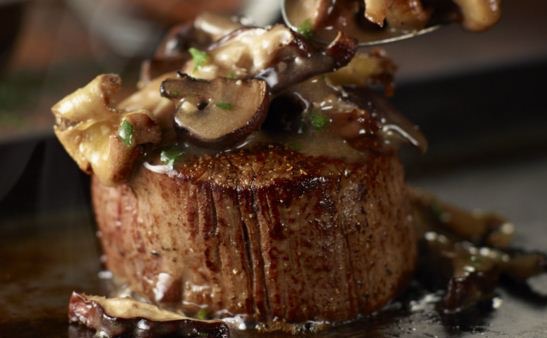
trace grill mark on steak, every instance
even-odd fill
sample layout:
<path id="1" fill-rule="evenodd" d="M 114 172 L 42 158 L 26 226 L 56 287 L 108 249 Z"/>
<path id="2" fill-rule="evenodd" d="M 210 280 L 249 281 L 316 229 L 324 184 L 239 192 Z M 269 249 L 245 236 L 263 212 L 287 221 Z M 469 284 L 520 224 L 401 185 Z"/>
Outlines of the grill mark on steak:
<path id="1" fill-rule="evenodd" d="M 264 314 L 263 318 L 266 320 L 272 320 L 272 307 L 270 301 L 271 297 L 268 283 L 267 282 L 265 264 L 266 260 L 264 256 L 265 252 L 263 249 L 263 242 L 259 223 L 260 221 L 258 216 L 260 212 L 260 202 L 258 201 L 261 188 L 251 188 L 250 199 L 250 205 L 252 205 L 252 213 L 254 222 L 253 225 L 256 243 L 256 254 L 253 256 L 258 259 L 257 263 L 258 271 L 261 275 L 256 280 L 260 279 L 264 295 L 263 301 L 264 309 Z"/>
<path id="2" fill-rule="evenodd" d="M 205 252 L 206 257 L 206 264 L 208 268 L 214 272 L 220 272 L 221 260 L 218 249 L 219 244 L 218 241 L 218 237 L 216 233 L 217 225 L 217 219 L 215 205 L 212 195 L 210 184 L 201 184 L 199 195 L 203 196 L 205 200 L 203 203 L 199 203 L 200 209 L 205 208 L 199 214 L 202 226 L 202 235 L 205 242 L 211 242 L 212 245 L 208 245 Z"/>
<path id="3" fill-rule="evenodd" d="M 349 303 L 351 312 L 358 312 L 359 310 L 356 291 L 356 284 L 352 259 L 352 255 L 350 249 L 349 241 L 349 237 L 351 233 L 351 222 L 348 222 L 345 218 L 345 213 L 344 215 L 345 207 L 344 198 L 348 196 L 340 195 L 337 201 L 336 200 L 338 206 L 337 210 L 341 210 L 341 212 L 336 212 L 337 218 L 337 223 L 341 225 L 344 229 L 343 234 L 345 249 L 344 247 L 345 252 L 344 257 L 346 257 L 346 261 L 345 263 L 346 269 L 347 291 L 350 296 L 349 298 L 350 302 Z M 342 178 L 338 177 L 337 184 L 337 190 L 342 192 Z"/>
<path id="4" fill-rule="evenodd" d="M 276 277 L 270 275 L 271 269 L 276 267 L 272 265 L 270 256 L 272 250 L 267 240 L 265 241 L 268 237 L 268 229 L 264 229 L 264 224 L 271 224 L 266 195 L 267 188 L 259 188 L 253 191 L 254 195 L 254 208 L 257 219 L 256 228 L 257 226 L 257 234 L 260 246 L 259 253 L 261 255 L 262 263 L 262 268 L 264 272 L 264 286 L 266 299 L 268 303 L 268 316 L 274 316 L 275 309 L 272 307 L 280 301 L 278 292 L 275 286 L 278 284 L 271 281 Z"/>
<path id="5" fill-rule="evenodd" d="M 245 202 L 240 198 L 240 193 L 236 191 L 236 200 L 239 207 L 240 221 L 240 225 L 242 233 L 244 249 L 244 256 L 245 268 L 248 273 L 247 284 L 247 290 L 251 290 L 248 295 L 248 312 L 255 313 L 257 312 L 257 305 L 255 300 L 254 287 L 255 274 L 252 262 L 252 255 L 251 242 L 249 234 L 249 230 L 243 216 L 243 212 L 242 207 Z"/>

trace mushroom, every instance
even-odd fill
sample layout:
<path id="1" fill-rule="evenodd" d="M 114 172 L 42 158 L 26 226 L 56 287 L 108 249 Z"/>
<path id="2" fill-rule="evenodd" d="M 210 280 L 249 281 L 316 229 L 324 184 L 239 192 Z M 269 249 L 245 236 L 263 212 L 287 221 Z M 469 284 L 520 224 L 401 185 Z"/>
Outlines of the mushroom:
<path id="1" fill-rule="evenodd" d="M 231 32 L 242 27 L 241 22 L 237 21 L 232 17 L 228 17 L 207 12 L 203 12 L 191 23 L 187 23 L 178 25 L 169 30 L 169 31 L 156 50 L 152 58 L 144 61 L 141 66 L 141 70 L 139 82 L 139 86 L 144 86 L 153 79 L 167 72 L 179 70 L 190 58 L 189 49 L 194 48 L 203 49 L 208 47 L 212 42 L 217 40 Z"/>
<path id="2" fill-rule="evenodd" d="M 167 336 L 225 338 L 230 336 L 229 328 L 225 323 L 219 320 L 201 320 L 188 317 L 182 314 L 161 309 L 156 306 L 138 301 L 131 298 L 108 298 L 81 294 L 73 292 L 69 301 L 68 317 L 70 322 L 82 325 L 97 332 L 96 336 L 117 337 L 121 336 L 138 337 L 163 337 Z"/>
<path id="3" fill-rule="evenodd" d="M 387 56 L 385 52 L 381 49 L 374 49 L 367 53 L 360 52 L 345 66 L 332 73 L 326 74 L 331 83 L 342 86 L 354 85 L 355 86 L 383 85 L 386 95 L 390 96 L 393 92 L 393 80 L 397 66 Z"/>
<path id="4" fill-rule="evenodd" d="M 547 255 L 540 252 L 528 252 L 510 248 L 514 227 L 502 217 L 492 214 L 479 214 L 469 212 L 438 199 L 430 194 L 415 188 L 409 188 L 408 193 L 414 222 L 421 239 L 421 278 L 430 286 L 446 289 L 443 299 L 443 307 L 446 312 L 458 312 L 490 297 L 501 278 L 507 279 L 523 287 L 530 278 L 547 273 Z"/>
<path id="5" fill-rule="evenodd" d="M 388 7 L 388 4 L 386 0 L 364 0 L 365 10 L 364 14 L 365 18 L 371 22 L 383 27 L 386 16 L 386 12 Z"/>
<path id="6" fill-rule="evenodd" d="M 429 20 L 430 19 L 431 11 L 424 8 L 421 1 L 417 0 L 392 0 L 385 13 L 387 22 L 390 28 L 393 29 L 405 31 L 410 30 L 410 31 L 424 28 Z"/>
<path id="7" fill-rule="evenodd" d="M 264 69 L 271 66 L 281 55 L 285 55 L 289 51 L 294 51 L 299 47 L 296 43 L 296 38 L 292 31 L 286 27 L 278 24 L 268 28 L 244 27 L 232 32 L 212 44 L 206 50 L 194 50 L 193 58 L 183 67 L 183 72 L 197 78 L 210 80 L 220 76 L 235 78 L 240 78 L 253 76 Z"/>
<path id="8" fill-rule="evenodd" d="M 300 42 L 307 48 L 307 53 L 302 53 L 302 55 L 290 55 L 282 59 L 272 66 L 261 71 L 256 77 L 266 81 L 274 93 L 280 92 L 293 85 L 318 75 L 328 73 L 338 69 L 348 64 L 355 54 L 356 50 L 356 41 L 342 33 L 338 33 L 337 37 L 323 50 L 315 50 L 303 41 Z"/>
<path id="9" fill-rule="evenodd" d="M 191 141 L 198 144 L 211 147 L 225 146 L 235 144 L 260 127 L 266 116 L 270 96 L 267 85 L 264 81 L 257 79 L 234 80 L 225 78 L 218 78 L 210 81 L 195 79 L 181 72 L 178 79 L 168 79 L 161 83 L 161 95 L 174 101 L 176 105 L 175 121 L 177 126 L 181 128 Z"/>
<path id="10" fill-rule="evenodd" d="M 336 2 L 336 0 L 285 0 L 285 13 L 288 17 L 289 21 L 301 29 L 306 28 L 305 26 L 309 24 L 310 28 L 317 28 L 325 24 Z M 301 34 L 305 32 L 300 31 Z"/>
<path id="11" fill-rule="evenodd" d="M 161 131 L 157 124 L 149 115 L 148 110 L 118 110 L 112 106 L 112 97 L 121 89 L 121 79 L 115 74 L 104 74 L 98 76 L 87 85 L 64 98 L 52 107 L 56 122 L 54 129 L 55 133 L 69 154 L 84 172 L 95 174 L 103 184 L 111 185 L 124 180 L 132 171 L 134 162 L 138 159 L 143 145 L 159 143 L 161 139 Z"/>
<path id="12" fill-rule="evenodd" d="M 483 31 L 494 25 L 500 18 L 501 14 L 501 0 L 453 0 L 460 8 L 463 18 L 463 26 L 467 29 L 473 31 Z"/>

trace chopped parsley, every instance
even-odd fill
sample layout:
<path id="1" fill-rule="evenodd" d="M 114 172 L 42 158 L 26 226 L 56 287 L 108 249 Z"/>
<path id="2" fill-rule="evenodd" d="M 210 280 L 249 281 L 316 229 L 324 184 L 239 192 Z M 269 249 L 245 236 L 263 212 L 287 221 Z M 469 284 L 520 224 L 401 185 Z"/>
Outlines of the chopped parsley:
<path id="1" fill-rule="evenodd" d="M 231 71 L 227 74 L 227 78 L 233 80 L 237 79 L 237 77 L 236 72 L 232 70 L 233 71 Z"/>
<path id="2" fill-rule="evenodd" d="M 217 107 L 224 110 L 231 110 L 233 109 L 233 105 L 231 103 L 225 102 L 219 102 L 215 103 L 216 106 Z"/>
<path id="3" fill-rule="evenodd" d="M 193 62 L 194 62 L 194 70 L 196 70 L 208 63 L 209 59 L 209 55 L 205 52 L 193 47 L 189 49 L 189 53 L 191 54 Z"/>
<path id="4" fill-rule="evenodd" d="M 182 150 L 174 147 L 164 150 L 162 150 L 160 154 L 160 161 L 164 164 L 173 167 L 176 161 L 182 156 L 183 152 Z"/>
<path id="5" fill-rule="evenodd" d="M 329 122 L 330 122 L 329 117 L 324 114 L 316 112 L 312 112 L 309 116 L 309 119 L 311 124 L 315 129 L 320 130 L 326 127 Z"/>
<path id="6" fill-rule="evenodd" d="M 121 123 L 118 129 L 118 135 L 125 145 L 130 146 L 134 145 L 133 144 L 133 134 L 134 130 L 133 126 L 128 120 L 124 119 Z"/>
<path id="7" fill-rule="evenodd" d="M 303 36 L 304 38 L 309 39 L 313 36 L 313 28 L 310 19 L 305 19 L 297 28 L 297 32 Z"/>
<path id="8" fill-rule="evenodd" d="M 208 316 L 207 310 L 203 308 L 201 308 L 195 315 L 197 319 L 202 320 L 206 320 Z"/>

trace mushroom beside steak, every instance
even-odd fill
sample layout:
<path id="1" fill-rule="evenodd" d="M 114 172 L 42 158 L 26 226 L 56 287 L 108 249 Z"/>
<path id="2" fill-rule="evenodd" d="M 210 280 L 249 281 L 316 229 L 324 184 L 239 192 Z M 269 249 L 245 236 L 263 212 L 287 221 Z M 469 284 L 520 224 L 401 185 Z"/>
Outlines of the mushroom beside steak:
<path id="1" fill-rule="evenodd" d="M 104 337 L 133 337 L 137 338 L 174 336 L 179 337 L 193 337 L 226 338 L 230 337 L 229 327 L 221 321 L 213 321 L 199 320 L 187 317 L 181 314 L 161 309 L 155 306 L 128 298 L 107 298 L 82 294 L 73 292 L 69 301 L 68 316 L 71 323 L 83 325 L 95 331 L 97 336 Z"/>

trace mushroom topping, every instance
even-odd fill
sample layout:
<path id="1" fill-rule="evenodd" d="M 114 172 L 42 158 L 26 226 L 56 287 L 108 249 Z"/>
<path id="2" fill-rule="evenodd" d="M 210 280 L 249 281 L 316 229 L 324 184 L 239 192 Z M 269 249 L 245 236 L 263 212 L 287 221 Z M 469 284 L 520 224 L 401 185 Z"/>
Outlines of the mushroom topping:
<path id="1" fill-rule="evenodd" d="M 70 322 L 83 325 L 90 329 L 96 331 L 96 336 L 105 337 L 163 337 L 167 336 L 225 338 L 230 336 L 229 328 L 224 322 L 216 320 L 200 320 L 188 317 L 178 313 L 161 309 L 156 306 L 140 302 L 130 298 L 107 298 L 81 294 L 73 292 L 69 302 L 68 316 Z"/>
<path id="2" fill-rule="evenodd" d="M 463 18 L 463 26 L 467 29 L 473 31 L 482 31 L 487 29 L 494 25 L 500 18 L 501 14 L 501 0 L 453 0 L 460 8 Z"/>
<path id="3" fill-rule="evenodd" d="M 160 85 L 165 79 L 176 77 L 176 72 L 173 71 L 159 76 L 125 99 L 118 105 L 118 109 L 126 111 L 141 110 L 143 109 L 149 112 L 150 115 L 160 127 L 162 132 L 162 141 L 168 142 L 175 141 L 173 129 L 173 116 L 175 109 L 175 107 L 172 101 L 161 96 L 160 91 Z"/>
<path id="4" fill-rule="evenodd" d="M 286 46 L 292 46 L 296 39 L 291 30 L 282 25 L 276 25 L 268 29 L 262 28 L 255 28 L 245 27 L 232 32 L 213 44 L 205 50 L 199 49 L 190 50 L 192 58 L 183 68 L 183 72 L 191 75 L 192 77 L 209 80 L 221 76 L 232 78 L 238 78 L 249 77 L 270 66 L 282 51 L 286 50 Z"/>
<path id="5" fill-rule="evenodd" d="M 414 30 L 423 28 L 427 23 L 430 18 L 430 11 L 424 9 L 421 1 L 415 0 L 392 0 L 385 14 L 386 16 L 386 20 L 390 28 L 400 30 Z"/>
<path id="6" fill-rule="evenodd" d="M 384 0 L 364 0 L 365 10 L 364 14 L 365 18 L 371 22 L 383 27 L 386 17 L 386 13 L 388 6 L 388 2 Z"/>
<path id="7" fill-rule="evenodd" d="M 83 171 L 94 174 L 105 184 L 114 184 L 123 180 L 129 175 L 135 162 L 142 150 L 142 145 L 160 142 L 162 132 L 146 110 L 136 110 L 124 111 L 118 110 L 112 106 L 112 98 L 121 87 L 121 79 L 115 74 L 100 75 L 84 87 L 69 95 L 52 107 L 56 122 L 54 129 L 55 133 L 67 151 Z"/>
<path id="8" fill-rule="evenodd" d="M 225 78 L 218 78 L 210 81 L 195 79 L 186 74 L 181 73 L 178 79 L 167 79 L 161 85 L 161 95 L 174 101 L 176 105 L 175 122 L 194 143 L 214 147 L 230 145 L 242 140 L 253 131 L 259 129 L 266 116 L 270 96 L 267 85 L 264 81 L 256 79 L 233 80 Z"/>
<path id="9" fill-rule="evenodd" d="M 316 77 L 310 80 L 292 86 L 286 93 L 300 101 L 303 108 L 302 115 L 314 131 L 331 133 L 344 139 L 354 148 L 360 150 L 373 150 L 377 151 L 392 150 L 403 141 L 416 147 L 424 153 L 427 148 L 427 141 L 421 132 L 389 103 L 385 97 L 366 88 L 344 87 L 334 86 L 327 80 L 321 77 Z"/>
<path id="10" fill-rule="evenodd" d="M 325 50 L 315 51 L 307 45 L 309 51 L 304 54 L 300 53 L 295 55 L 290 55 L 284 58 L 271 67 L 263 70 L 255 77 L 263 79 L 267 82 L 273 92 L 279 92 L 293 85 L 318 75 L 328 73 L 338 69 L 348 64 L 355 54 L 356 50 L 356 41 L 340 32 L 335 39 L 329 44 Z"/>
<path id="11" fill-rule="evenodd" d="M 371 85 L 383 85 L 386 95 L 390 96 L 393 92 L 393 80 L 397 66 L 389 59 L 384 51 L 380 49 L 374 49 L 368 53 L 359 53 L 345 66 L 332 73 L 326 75 L 332 84 L 343 86 L 353 85 L 363 87 Z"/>
<path id="12" fill-rule="evenodd" d="M 496 23 L 500 16 L 500 0 L 457 0 L 433 1 L 411 0 L 286 0 L 285 7 L 285 14 L 290 22 L 295 25 L 291 27 L 304 36 L 311 37 L 318 41 L 329 41 L 334 37 L 336 32 L 341 31 L 362 41 L 368 41 L 393 37 L 421 29 L 429 25 L 462 20 L 463 27 L 472 31 L 479 31 L 487 29 Z"/>
<path id="13" fill-rule="evenodd" d="M 336 2 L 336 0 L 291 0 L 289 1 L 285 0 L 285 13 L 288 17 L 290 21 L 298 26 L 298 32 L 303 35 L 307 35 L 309 31 L 324 25 Z"/>
<path id="14" fill-rule="evenodd" d="M 190 48 L 204 49 L 213 42 L 233 31 L 242 27 L 242 24 L 232 18 L 207 12 L 201 14 L 190 24 L 183 24 L 173 27 L 162 41 L 151 59 L 144 61 L 141 66 L 139 85 L 143 86 L 153 79 L 167 72 L 178 70 L 189 60 L 191 56 L 189 52 Z"/>

